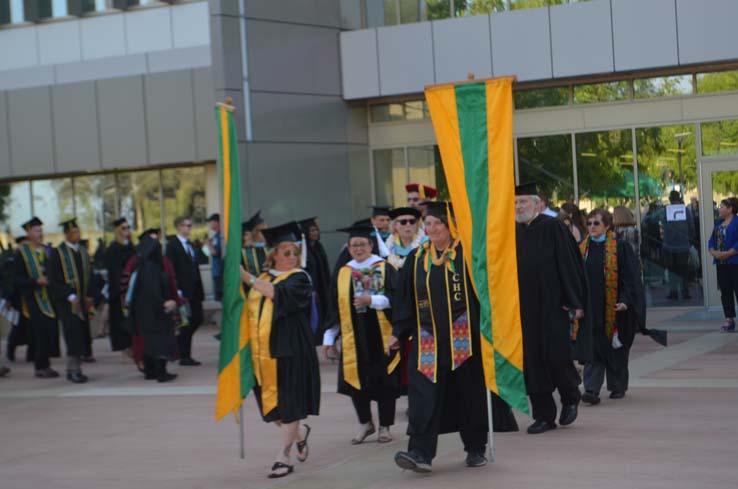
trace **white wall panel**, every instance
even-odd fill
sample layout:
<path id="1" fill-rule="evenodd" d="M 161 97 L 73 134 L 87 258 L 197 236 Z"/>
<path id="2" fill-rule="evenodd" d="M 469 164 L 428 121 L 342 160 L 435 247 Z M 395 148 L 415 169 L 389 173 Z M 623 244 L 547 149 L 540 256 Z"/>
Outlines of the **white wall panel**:
<path id="1" fill-rule="evenodd" d="M 613 72 L 612 31 L 609 0 L 594 0 L 587 2 L 555 6 L 550 8 L 551 33 L 553 58 L 553 77 L 564 77 L 609 72 Z"/>
<path id="2" fill-rule="evenodd" d="M 552 74 L 550 33 L 548 9 L 544 8 L 533 9 L 505 12 L 490 15 L 490 24 L 492 44 L 492 59 L 494 76 L 516 75 L 520 81 L 551 78 Z"/>
<path id="3" fill-rule="evenodd" d="M 685 64 L 738 58 L 738 30 L 736 26 L 738 22 L 738 0 L 677 0 L 677 18 L 678 26 L 680 63 Z"/>
<path id="4" fill-rule="evenodd" d="M 171 9 L 167 8 L 154 8 L 124 14 L 125 18 L 127 53 L 132 54 L 147 52 L 172 48 L 172 38 L 170 13 Z"/>
<path id="5" fill-rule="evenodd" d="M 80 36 L 80 21 L 66 21 L 37 26 L 37 31 L 39 47 L 39 60 L 41 65 L 46 65 L 80 61 L 81 59 Z"/>
<path id="6" fill-rule="evenodd" d="M 5 70 L 23 68 L 36 66 L 38 59 L 36 31 L 36 27 L 25 27 L 0 30 L 0 63 L 0 70 Z"/>
<path id="7" fill-rule="evenodd" d="M 492 63 L 490 43 L 489 20 L 487 16 L 481 15 L 465 19 L 450 19 L 432 22 L 434 55 L 435 61 L 435 83 L 444 83 L 465 80 L 469 72 L 473 72 L 477 78 L 486 78 L 492 76 Z"/>
<path id="8" fill-rule="evenodd" d="M 426 22 L 403 25 L 394 27 L 381 27 L 377 29 L 379 61 L 380 91 L 382 95 L 389 94 L 414 93 L 423 92 L 424 86 L 435 83 L 432 50 L 432 39 L 431 24 Z"/>
<path id="9" fill-rule="evenodd" d="M 173 31 L 174 47 L 180 48 L 204 45 L 209 45 L 210 41 L 209 22 L 210 21 L 207 1 L 196 3 L 185 4 L 174 7 L 171 10 Z"/>
<path id="10" fill-rule="evenodd" d="M 121 56 L 126 53 L 124 15 L 115 15 L 108 15 L 86 18 L 80 23 L 81 33 L 81 41 L 82 55 L 83 59 L 92 59 Z"/>
<path id="11" fill-rule="evenodd" d="M 664 66 L 673 66 L 678 64 L 676 16 L 675 4 L 673 0 L 612 0 L 612 7 L 615 59 L 615 67 L 617 71 L 631 70 Z"/>
<path id="12" fill-rule="evenodd" d="M 139 55 L 104 58 L 75 63 L 71 63 L 55 66 L 57 83 L 67 83 L 79 81 L 97 80 L 128 76 L 132 75 L 143 74 L 147 72 L 146 59 L 146 55 L 140 53 Z"/>
<path id="13" fill-rule="evenodd" d="M 55 82 L 53 66 L 42 66 L 40 67 L 34 67 L 12 70 L 0 71 L 0 89 L 7 90 L 51 85 Z"/>
<path id="14" fill-rule="evenodd" d="M 376 96 L 380 95 L 379 84 L 376 29 L 341 32 L 340 37 L 340 47 L 343 93 L 344 98 L 352 99 Z"/>

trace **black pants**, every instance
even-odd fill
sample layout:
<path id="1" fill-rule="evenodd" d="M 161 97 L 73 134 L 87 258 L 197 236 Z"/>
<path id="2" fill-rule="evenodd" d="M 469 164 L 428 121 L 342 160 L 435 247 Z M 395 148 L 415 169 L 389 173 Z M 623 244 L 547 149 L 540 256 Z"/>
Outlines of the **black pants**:
<path id="1" fill-rule="evenodd" d="M 214 291 L 214 297 L 215 301 L 222 301 L 223 289 L 223 275 L 217 276 L 212 276 Z"/>
<path id="2" fill-rule="evenodd" d="M 18 346 L 23 345 L 27 345 L 25 358 L 27 362 L 33 361 L 34 356 L 33 351 L 33 341 L 30 337 L 30 327 L 26 324 L 21 324 L 23 325 L 12 326 L 9 334 L 7 338 L 7 355 L 9 359 L 15 359 L 15 351 Z"/>
<path id="3" fill-rule="evenodd" d="M 189 325 L 181 328 L 178 338 L 177 337 L 179 355 L 180 359 L 188 359 L 192 358 L 192 339 L 195 333 L 203 321 L 203 315 L 202 302 L 194 300 L 190 302 L 190 310 Z"/>
<path id="4" fill-rule="evenodd" d="M 735 303 L 735 298 L 738 297 L 738 265 L 734 264 L 717 264 L 717 278 L 718 284 L 721 294 L 721 300 L 725 318 L 736 318 Z"/>
<path id="5" fill-rule="evenodd" d="M 670 294 L 677 297 L 681 289 L 683 296 L 688 296 L 687 280 L 688 276 L 689 252 L 670 252 L 664 251 L 664 255 L 666 260 L 666 267 L 669 273 L 669 282 Z"/>
<path id="6" fill-rule="evenodd" d="M 371 400 L 368 394 L 361 392 L 352 395 L 351 397 L 360 425 L 372 422 L 372 416 L 370 404 Z M 394 424 L 395 419 L 396 399 L 383 399 L 377 401 L 380 426 L 390 426 Z"/>
<path id="7" fill-rule="evenodd" d="M 562 405 L 567 405 L 578 404 L 581 396 L 579 389 L 580 378 L 578 373 L 572 362 L 564 362 L 560 364 L 549 366 L 549 372 L 554 388 L 559 391 Z M 529 396 L 531 401 L 533 418 L 537 421 L 546 421 L 552 423 L 556 420 L 557 409 L 553 396 L 553 391 L 548 393 L 531 393 Z"/>

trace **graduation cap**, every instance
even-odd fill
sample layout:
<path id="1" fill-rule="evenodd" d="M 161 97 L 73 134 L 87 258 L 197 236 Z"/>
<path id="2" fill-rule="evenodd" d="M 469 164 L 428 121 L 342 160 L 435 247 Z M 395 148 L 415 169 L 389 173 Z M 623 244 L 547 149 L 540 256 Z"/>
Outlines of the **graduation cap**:
<path id="1" fill-rule="evenodd" d="M 390 214 L 390 207 L 388 206 L 369 206 L 372 210 L 372 217 L 381 216 L 389 216 Z"/>
<path id="2" fill-rule="evenodd" d="M 421 201 L 428 199 L 435 199 L 438 193 L 437 189 L 423 184 L 415 183 L 410 183 L 405 186 L 406 192 L 410 193 L 413 192 L 417 192 L 419 195 Z"/>
<path id="3" fill-rule="evenodd" d="M 145 236 L 149 236 L 151 234 L 155 234 L 159 235 L 161 230 L 157 227 L 158 228 L 149 228 L 142 232 L 138 237 L 139 241 L 143 239 Z"/>
<path id="4" fill-rule="evenodd" d="M 206 222 L 210 222 L 215 221 L 220 222 L 220 214 L 218 213 L 213 213 L 207 218 Z"/>
<path id="5" fill-rule="evenodd" d="M 264 220 L 260 217 L 261 210 L 258 210 L 252 217 L 242 223 L 242 227 L 243 231 L 251 231 L 258 225 L 264 223 Z"/>
<path id="6" fill-rule="evenodd" d="M 284 242 L 300 243 L 301 253 L 301 267 L 305 269 L 307 258 L 307 246 L 302 232 L 298 223 L 294 221 L 290 221 L 281 225 L 264 229 L 262 232 L 268 247 L 273 248 Z"/>
<path id="7" fill-rule="evenodd" d="M 60 223 L 60 227 L 62 227 L 64 233 L 66 233 L 72 230 L 73 229 L 79 229 L 79 227 L 76 221 L 76 217 Z"/>
<path id="8" fill-rule="evenodd" d="M 122 225 L 123 224 L 127 223 L 127 221 L 125 217 L 120 217 L 112 222 L 113 227 L 116 228 Z"/>
<path id="9" fill-rule="evenodd" d="M 371 220 L 370 218 L 365 218 L 354 222 L 351 227 L 364 226 L 368 227 L 372 227 Z"/>
<path id="10" fill-rule="evenodd" d="M 338 232 L 348 233 L 348 239 L 359 237 L 371 239 L 374 228 L 370 226 L 364 225 L 356 225 L 356 223 L 351 226 L 343 228 L 337 229 Z"/>
<path id="11" fill-rule="evenodd" d="M 301 229 L 304 234 L 308 234 L 310 229 L 312 226 L 319 227 L 317 221 L 318 217 L 317 216 L 309 218 L 298 221 L 298 223 Z"/>
<path id="12" fill-rule="evenodd" d="M 26 230 L 30 229 L 30 228 L 43 225 L 43 223 L 38 217 L 34 216 L 30 219 L 30 220 L 22 224 L 22 228 Z"/>
<path id="13" fill-rule="evenodd" d="M 389 214 L 390 218 L 394 220 L 401 216 L 410 215 L 414 216 L 418 220 L 421 216 L 421 212 L 415 208 L 407 207 L 400 207 L 391 210 Z"/>
<path id="14" fill-rule="evenodd" d="M 454 217 L 454 213 L 452 203 L 447 201 L 440 201 L 436 202 L 428 202 L 425 204 L 427 209 L 426 214 L 428 216 L 432 216 L 442 220 L 446 222 L 449 216 Z"/>
<path id="15" fill-rule="evenodd" d="M 535 195 L 539 195 L 538 187 L 537 182 L 528 182 L 515 187 L 515 195 L 518 196 Z"/>

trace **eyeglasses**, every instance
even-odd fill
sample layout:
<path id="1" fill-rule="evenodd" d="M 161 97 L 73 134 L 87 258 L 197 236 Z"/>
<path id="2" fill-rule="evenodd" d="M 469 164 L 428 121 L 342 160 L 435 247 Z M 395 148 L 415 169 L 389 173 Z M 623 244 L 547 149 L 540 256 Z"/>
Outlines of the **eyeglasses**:
<path id="1" fill-rule="evenodd" d="M 121 226 L 121 229 L 124 230 L 129 230 L 130 228 L 130 226 L 126 226 L 128 225 L 125 226 Z"/>
<path id="2" fill-rule="evenodd" d="M 190 223 L 185 223 L 181 225 L 184 227 L 191 228 L 192 226 L 192 224 Z"/>
<path id="3" fill-rule="evenodd" d="M 417 220 L 413 218 L 411 219 L 400 219 L 396 221 L 401 225 L 412 225 L 416 224 Z"/>
<path id="4" fill-rule="evenodd" d="M 587 226 L 599 226 L 603 223 L 600 221 L 587 221 Z"/>
<path id="5" fill-rule="evenodd" d="M 370 245 L 367 243 L 354 243 L 356 244 L 351 244 L 347 245 L 351 248 L 355 248 L 358 249 L 367 247 Z"/>
<path id="6" fill-rule="evenodd" d="M 281 253 L 283 257 L 290 257 L 294 256 L 297 257 L 301 254 L 300 253 L 299 251 L 286 250 Z"/>

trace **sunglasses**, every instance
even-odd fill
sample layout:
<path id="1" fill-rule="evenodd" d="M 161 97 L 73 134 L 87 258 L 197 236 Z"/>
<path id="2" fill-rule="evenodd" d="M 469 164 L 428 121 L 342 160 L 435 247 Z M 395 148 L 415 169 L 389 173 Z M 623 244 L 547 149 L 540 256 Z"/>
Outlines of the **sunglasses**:
<path id="1" fill-rule="evenodd" d="M 417 220 L 413 218 L 411 219 L 400 219 L 396 221 L 401 225 L 412 225 L 416 224 Z"/>
<path id="2" fill-rule="evenodd" d="M 587 221 L 587 226 L 599 226 L 603 223 L 600 221 Z"/>
<path id="3" fill-rule="evenodd" d="M 290 257 L 294 256 L 297 257 L 301 254 L 298 251 L 286 250 L 281 253 L 283 257 Z"/>

